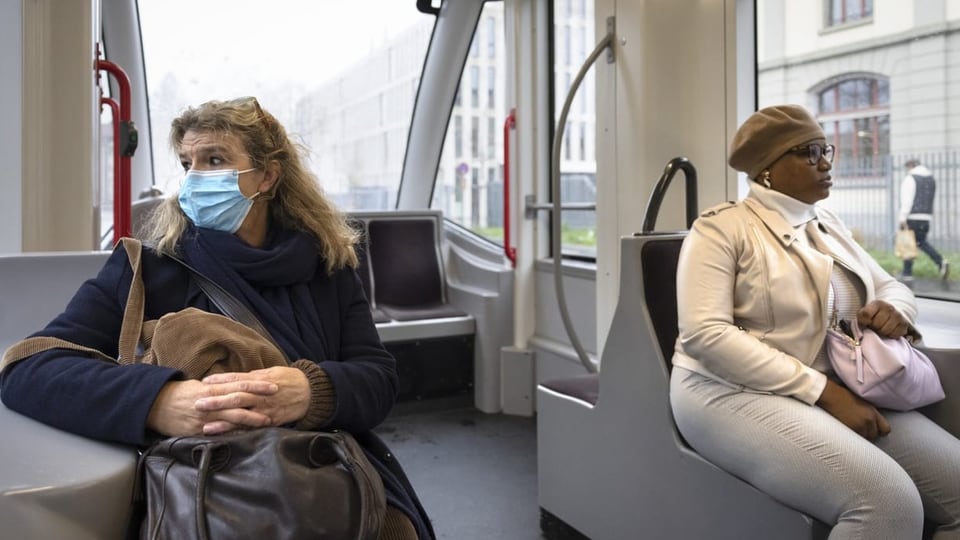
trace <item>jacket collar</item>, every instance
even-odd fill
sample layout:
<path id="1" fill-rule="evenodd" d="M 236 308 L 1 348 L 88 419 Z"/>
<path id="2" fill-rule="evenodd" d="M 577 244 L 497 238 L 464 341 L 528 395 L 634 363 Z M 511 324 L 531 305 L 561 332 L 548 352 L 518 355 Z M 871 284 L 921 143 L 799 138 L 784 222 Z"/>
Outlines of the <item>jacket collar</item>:
<path id="1" fill-rule="evenodd" d="M 804 234 L 803 225 L 817 218 L 817 209 L 816 205 L 807 204 L 774 190 L 753 182 L 750 186 L 750 192 L 744 200 L 747 206 L 770 230 L 783 246 L 787 246 L 794 242 L 800 234 Z"/>

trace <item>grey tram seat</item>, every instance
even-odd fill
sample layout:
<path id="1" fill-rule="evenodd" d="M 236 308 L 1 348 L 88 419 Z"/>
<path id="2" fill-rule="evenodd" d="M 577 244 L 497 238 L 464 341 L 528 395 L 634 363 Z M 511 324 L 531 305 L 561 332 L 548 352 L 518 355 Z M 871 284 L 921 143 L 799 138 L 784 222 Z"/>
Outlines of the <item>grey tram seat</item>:
<path id="1" fill-rule="evenodd" d="M 375 307 L 372 298 L 372 271 L 370 267 L 367 243 L 367 239 L 368 235 L 366 221 L 350 217 L 348 220 L 350 224 L 360 235 L 360 240 L 356 246 L 356 252 L 358 257 L 359 263 L 357 270 L 359 276 L 366 295 L 371 307 L 371 312 L 374 323 L 385 323 L 391 320 L 381 309 Z"/>
<path id="2" fill-rule="evenodd" d="M 440 239 L 437 220 L 428 216 L 386 220 L 371 220 L 368 224 L 368 243 L 370 265 L 373 278 L 372 296 L 376 307 L 383 310 L 391 319 L 401 321 L 450 317 L 461 317 L 467 314 L 448 303 L 446 299 L 446 286 L 439 248 Z"/>
<path id="3" fill-rule="evenodd" d="M 444 397 L 472 392 L 474 379 L 476 318 L 453 304 L 448 300 L 446 276 L 442 253 L 443 213 L 433 210 L 366 212 L 350 212 L 351 225 L 363 235 L 358 250 L 360 260 L 359 272 L 369 300 L 378 332 L 385 346 L 397 359 L 400 376 L 399 400 Z"/>
<path id="4" fill-rule="evenodd" d="M 595 540 L 629 538 L 702 538 L 738 540 L 746 538 L 808 539 L 827 538 L 830 527 L 783 504 L 710 463 L 685 444 L 673 421 L 669 400 L 670 361 L 677 335 L 676 272 L 680 248 L 686 233 L 668 233 L 621 239 L 620 296 L 602 359 L 600 374 L 542 382 L 538 388 L 538 466 L 540 503 L 545 533 L 570 526 Z M 938 368 L 948 399 L 922 411 L 953 434 L 960 437 L 960 349 L 925 349 Z"/>
<path id="5" fill-rule="evenodd" d="M 441 249 L 442 214 L 438 211 L 426 210 L 422 211 L 356 211 L 349 214 L 351 225 L 363 235 L 357 248 L 360 265 L 358 269 L 382 342 L 388 343 L 459 336 L 474 336 L 476 325 L 474 317 L 449 303 L 446 291 L 446 278 Z"/>
<path id="6" fill-rule="evenodd" d="M 46 324 L 63 311 L 70 299 L 84 281 L 95 276 L 109 256 L 109 252 L 91 251 L 87 252 L 61 252 L 10 254 L 0 255 L 0 327 L 0 353 L 14 343 L 43 328 Z"/>
<path id="7" fill-rule="evenodd" d="M 593 540 L 633 538 L 703 538 L 740 540 L 748 538 L 807 539 L 827 538 L 828 527 L 779 502 L 702 458 L 684 443 L 673 421 L 669 400 L 669 362 L 677 332 L 675 281 L 677 260 L 684 233 L 667 233 L 621 238 L 620 296 L 604 350 L 599 375 L 541 382 L 537 389 L 539 501 L 544 532 L 549 536 L 560 528 L 570 527 Z"/>
<path id="8" fill-rule="evenodd" d="M 0 448 L 0 521 L 3 525 L 3 537 L 26 539 L 71 538 L 86 540 L 124 538 L 127 531 L 137 458 L 135 449 L 95 441 L 61 431 L 20 415 L 0 405 L 0 428 L 5 439 Z M 0 255 L 0 352 L 44 326 L 61 312 L 83 281 L 96 275 L 108 256 L 108 252 L 66 252 Z"/>

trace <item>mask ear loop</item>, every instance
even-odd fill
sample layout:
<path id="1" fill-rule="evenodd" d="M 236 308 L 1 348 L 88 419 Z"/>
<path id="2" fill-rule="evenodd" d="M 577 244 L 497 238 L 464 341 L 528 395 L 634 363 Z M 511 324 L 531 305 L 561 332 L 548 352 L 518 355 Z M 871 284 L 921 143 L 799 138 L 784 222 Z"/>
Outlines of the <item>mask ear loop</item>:
<path id="1" fill-rule="evenodd" d="M 275 198 L 275 193 L 263 192 L 258 191 L 249 199 L 252 201 L 256 201 L 258 200 L 267 201 L 271 200 Z"/>

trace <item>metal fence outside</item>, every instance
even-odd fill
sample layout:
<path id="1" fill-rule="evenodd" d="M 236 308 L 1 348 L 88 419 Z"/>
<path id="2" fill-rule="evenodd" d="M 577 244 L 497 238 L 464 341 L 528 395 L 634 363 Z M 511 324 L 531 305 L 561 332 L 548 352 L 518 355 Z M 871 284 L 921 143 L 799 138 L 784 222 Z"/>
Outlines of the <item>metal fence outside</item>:
<path id="1" fill-rule="evenodd" d="M 880 156 L 865 162 L 844 165 L 838 162 L 833 170 L 834 182 L 830 197 L 820 204 L 837 213 L 865 248 L 891 252 L 898 221 L 901 180 L 907 175 L 906 162 L 912 158 L 919 159 L 921 163 L 931 170 L 936 182 L 933 218 L 927 240 L 941 252 L 960 253 L 960 185 L 960 149 L 941 152 Z"/>

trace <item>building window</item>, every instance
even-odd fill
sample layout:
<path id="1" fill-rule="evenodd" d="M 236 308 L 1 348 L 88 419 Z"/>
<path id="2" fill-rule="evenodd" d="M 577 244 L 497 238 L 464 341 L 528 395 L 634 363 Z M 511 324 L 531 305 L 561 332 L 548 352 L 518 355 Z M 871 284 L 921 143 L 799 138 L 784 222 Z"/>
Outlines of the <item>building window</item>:
<path id="1" fill-rule="evenodd" d="M 490 66 L 487 70 L 488 93 L 487 94 L 487 107 L 491 109 L 495 109 L 496 91 L 496 67 Z"/>
<path id="2" fill-rule="evenodd" d="M 826 26 L 831 27 L 869 18 L 873 16 L 873 0 L 829 0 L 827 3 Z"/>
<path id="3" fill-rule="evenodd" d="M 488 117 L 487 128 L 487 157 L 492 159 L 496 157 L 496 120 L 492 117 Z"/>
<path id="4" fill-rule="evenodd" d="M 475 108 L 479 106 L 479 66 L 470 66 L 470 94 L 471 106 Z"/>
<path id="5" fill-rule="evenodd" d="M 836 146 L 835 170 L 840 177 L 874 177 L 882 175 L 883 157 L 890 153 L 889 81 L 885 79 L 860 77 L 843 80 L 820 91 L 818 95 L 819 119 L 824 128 L 828 141 Z"/>
<path id="6" fill-rule="evenodd" d="M 473 158 L 479 158 L 479 118 L 475 116 L 471 118 L 471 132 L 470 136 L 471 156 Z"/>
<path id="7" fill-rule="evenodd" d="M 458 158 L 462 157 L 463 153 L 463 120 L 460 115 L 456 115 L 454 119 L 454 149 L 455 157 Z"/>
<path id="8" fill-rule="evenodd" d="M 498 40 L 497 31 L 497 24 L 494 17 L 487 17 L 487 44 L 488 58 L 495 58 L 496 54 L 496 45 Z"/>

